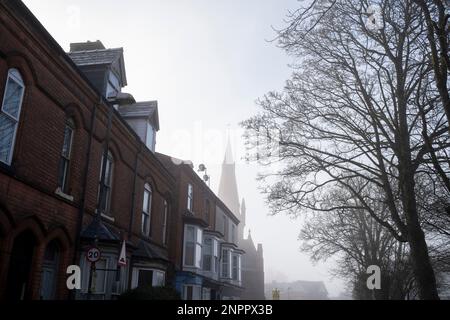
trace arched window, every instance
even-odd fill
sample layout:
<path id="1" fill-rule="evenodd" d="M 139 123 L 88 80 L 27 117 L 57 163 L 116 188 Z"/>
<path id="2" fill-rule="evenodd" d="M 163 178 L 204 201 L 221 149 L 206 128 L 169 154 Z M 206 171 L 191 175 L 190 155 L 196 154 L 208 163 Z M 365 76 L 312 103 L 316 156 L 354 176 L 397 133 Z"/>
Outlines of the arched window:
<path id="1" fill-rule="evenodd" d="M 148 236 L 150 235 L 151 212 L 152 200 L 152 190 L 150 185 L 149 184 L 145 184 L 143 198 L 142 219 L 142 226 L 141 230 L 143 235 Z"/>
<path id="2" fill-rule="evenodd" d="M 66 122 L 64 132 L 64 137 L 59 167 L 58 184 L 62 192 L 68 194 L 69 192 L 68 184 L 70 163 L 72 154 L 72 150 L 73 138 L 75 127 L 74 123 L 72 119 L 68 119 Z"/>
<path id="3" fill-rule="evenodd" d="M 104 156 L 102 156 L 100 175 L 100 181 L 99 196 L 101 196 L 101 190 L 103 186 L 103 199 L 100 199 L 100 209 L 101 213 L 109 214 L 110 212 L 111 197 L 112 189 L 113 174 L 114 166 L 114 159 L 112 153 L 108 150 L 108 155 L 106 161 L 104 176 L 104 181 L 102 181 L 103 169 L 104 160 Z"/>
<path id="4" fill-rule="evenodd" d="M 9 69 L 4 92 L 0 114 L 0 161 L 8 165 L 11 165 L 14 148 L 17 129 L 19 121 L 25 86 L 20 73 L 17 69 Z"/>

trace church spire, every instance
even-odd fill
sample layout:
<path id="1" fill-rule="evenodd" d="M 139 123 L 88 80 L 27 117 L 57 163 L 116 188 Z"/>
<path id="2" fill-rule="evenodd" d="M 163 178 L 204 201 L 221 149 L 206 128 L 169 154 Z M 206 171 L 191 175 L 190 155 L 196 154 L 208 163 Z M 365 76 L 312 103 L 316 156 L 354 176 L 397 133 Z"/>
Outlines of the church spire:
<path id="1" fill-rule="evenodd" d="M 224 159 L 222 166 L 222 171 L 220 179 L 218 194 L 219 197 L 235 215 L 239 218 L 240 214 L 240 207 L 239 200 L 238 191 L 235 172 L 235 162 L 233 157 L 230 138 L 228 136 L 228 140 L 225 154 Z"/>
<path id="2" fill-rule="evenodd" d="M 240 217 L 239 218 L 240 222 L 238 226 L 239 234 L 238 233 L 239 239 L 244 239 L 244 231 L 246 224 L 246 207 L 245 200 L 246 199 L 242 198 L 241 205 L 240 213 Z"/>

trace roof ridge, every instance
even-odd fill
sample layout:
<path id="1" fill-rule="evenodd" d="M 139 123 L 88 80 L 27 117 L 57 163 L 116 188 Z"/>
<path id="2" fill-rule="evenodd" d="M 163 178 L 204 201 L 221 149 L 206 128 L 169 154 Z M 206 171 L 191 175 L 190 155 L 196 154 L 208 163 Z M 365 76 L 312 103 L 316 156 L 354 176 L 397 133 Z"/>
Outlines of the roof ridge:
<path id="1" fill-rule="evenodd" d="M 110 48 L 100 49 L 84 50 L 68 52 L 67 54 L 71 54 L 84 53 L 101 52 L 110 51 L 123 51 L 123 47 L 119 47 L 115 48 Z"/>

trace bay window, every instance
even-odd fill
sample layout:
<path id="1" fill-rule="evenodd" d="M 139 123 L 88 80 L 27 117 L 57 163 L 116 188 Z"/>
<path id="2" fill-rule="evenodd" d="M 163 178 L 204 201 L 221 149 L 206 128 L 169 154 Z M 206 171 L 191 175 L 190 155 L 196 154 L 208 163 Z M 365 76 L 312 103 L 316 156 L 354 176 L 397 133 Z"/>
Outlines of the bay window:
<path id="1" fill-rule="evenodd" d="M 15 142 L 15 141 L 20 115 L 24 93 L 25 87 L 22 77 L 17 69 L 9 69 L 6 82 L 2 104 L 0 112 L 0 161 L 8 165 L 11 165 Z"/>
<path id="2" fill-rule="evenodd" d="M 184 242 L 184 265 L 188 267 L 198 268 L 199 269 L 201 268 L 202 248 L 202 229 L 196 226 L 190 225 L 185 225 Z"/>
<path id="3" fill-rule="evenodd" d="M 235 281 L 241 281 L 241 256 L 238 254 L 233 254 L 232 257 L 232 279 Z"/>
<path id="4" fill-rule="evenodd" d="M 212 238 L 205 238 L 204 242 L 203 251 L 203 270 L 206 271 L 212 271 L 212 265 L 213 263 L 212 258 L 213 242 Z"/>
<path id="5" fill-rule="evenodd" d="M 161 287 L 165 285 L 165 272 L 160 270 L 148 268 L 133 268 L 132 284 L 132 288 L 141 287 Z"/>
<path id="6" fill-rule="evenodd" d="M 218 274 L 219 264 L 219 248 L 218 250 L 219 245 L 217 240 L 215 238 L 211 237 L 205 237 L 204 241 L 203 250 L 203 270 L 209 272 L 215 273 Z"/>
<path id="7" fill-rule="evenodd" d="M 222 249 L 222 270 L 221 274 L 222 278 L 230 278 L 230 268 L 231 264 L 230 263 L 230 259 L 231 251 L 228 249 Z"/>

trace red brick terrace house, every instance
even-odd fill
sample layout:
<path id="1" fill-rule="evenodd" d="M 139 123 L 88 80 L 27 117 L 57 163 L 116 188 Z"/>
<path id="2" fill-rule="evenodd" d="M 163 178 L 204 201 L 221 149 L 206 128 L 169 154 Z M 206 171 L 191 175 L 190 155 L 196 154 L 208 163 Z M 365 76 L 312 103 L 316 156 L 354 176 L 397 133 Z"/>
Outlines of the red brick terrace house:
<path id="1" fill-rule="evenodd" d="M 170 260 L 175 264 L 175 280 L 173 285 L 179 292 L 184 300 L 217 300 L 240 299 L 243 291 L 242 282 L 241 259 L 244 252 L 238 245 L 238 230 L 239 220 L 199 176 L 195 171 L 191 162 L 181 160 L 157 153 L 159 158 L 176 179 L 176 187 L 173 193 L 175 199 L 174 203 L 170 228 L 171 232 L 169 251 Z"/>
<path id="2" fill-rule="evenodd" d="M 70 54 L 66 54 L 21 1 L 0 0 L 0 259 L 0 299 L 66 299 L 71 296 L 66 287 L 66 267 L 72 263 L 82 267 L 82 289 L 72 296 L 81 299 L 112 299 L 126 289 L 140 284 L 161 285 L 169 281 L 171 269 L 167 249 L 170 234 L 169 223 L 175 180 L 154 154 L 155 139 L 159 126 L 157 105 L 155 101 L 137 103 L 131 95 L 121 92 L 127 82 L 122 49 L 106 49 L 101 42 L 73 43 Z M 94 244 L 100 248 L 102 255 L 88 290 L 90 266 L 85 257 L 87 247 Z M 119 252 L 123 240 L 127 245 L 127 266 L 116 272 Z"/>

